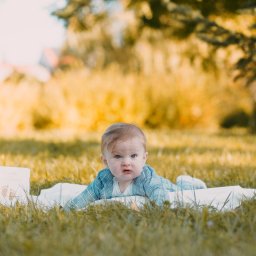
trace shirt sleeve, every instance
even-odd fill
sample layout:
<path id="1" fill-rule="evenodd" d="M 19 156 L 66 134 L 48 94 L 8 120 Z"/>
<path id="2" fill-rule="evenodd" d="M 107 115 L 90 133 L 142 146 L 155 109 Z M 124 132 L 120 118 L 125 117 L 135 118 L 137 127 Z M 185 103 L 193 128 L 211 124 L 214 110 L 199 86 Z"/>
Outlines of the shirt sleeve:
<path id="1" fill-rule="evenodd" d="M 165 201 L 169 201 L 169 192 L 170 192 L 167 188 L 166 184 L 164 183 L 168 182 L 163 178 L 162 177 L 157 175 L 151 167 L 147 166 L 147 172 L 144 187 L 146 195 L 150 200 L 155 202 L 157 205 L 162 206 Z"/>
<path id="2" fill-rule="evenodd" d="M 76 197 L 68 201 L 64 206 L 64 211 L 76 210 L 81 209 L 87 206 L 88 204 L 100 199 L 100 192 L 103 187 L 103 184 L 99 173 L 98 175 L 92 183 L 88 185 L 88 187 Z"/>

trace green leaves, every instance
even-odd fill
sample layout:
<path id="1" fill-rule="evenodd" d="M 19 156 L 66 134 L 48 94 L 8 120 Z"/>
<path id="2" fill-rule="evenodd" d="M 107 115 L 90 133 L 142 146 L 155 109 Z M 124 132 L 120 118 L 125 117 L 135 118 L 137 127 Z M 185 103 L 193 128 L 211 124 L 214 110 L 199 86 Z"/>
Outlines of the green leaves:
<path id="1" fill-rule="evenodd" d="M 100 21 L 106 17 L 106 10 L 97 8 L 93 2 L 94 1 L 88 0 L 68 0 L 66 5 L 64 8 L 54 11 L 52 14 L 63 20 L 64 20 L 66 27 L 74 31 L 78 31 L 82 32 L 82 31 L 91 29 L 96 23 Z"/>

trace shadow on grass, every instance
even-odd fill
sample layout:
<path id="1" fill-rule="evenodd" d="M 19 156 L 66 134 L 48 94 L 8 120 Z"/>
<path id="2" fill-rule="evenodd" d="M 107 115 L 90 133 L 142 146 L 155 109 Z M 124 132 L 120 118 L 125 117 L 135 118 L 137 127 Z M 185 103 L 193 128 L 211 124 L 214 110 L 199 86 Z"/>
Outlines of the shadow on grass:
<path id="1" fill-rule="evenodd" d="M 243 138 L 249 138 L 251 139 L 252 137 L 256 139 L 256 138 L 255 134 L 251 133 L 250 133 L 248 129 L 222 129 L 212 134 L 214 136 L 222 137 L 226 137 Z"/>
<path id="2" fill-rule="evenodd" d="M 38 154 L 45 154 L 51 156 L 55 156 L 62 155 L 66 156 L 69 155 L 74 156 L 78 156 L 82 155 L 86 151 L 94 152 L 99 152 L 99 143 L 95 141 L 89 141 L 75 140 L 71 142 L 47 142 L 38 140 L 30 139 L 19 139 L 15 140 L 7 139 L 0 139 L 0 154 L 22 155 L 27 156 L 25 155 L 30 155 L 34 156 Z"/>
<path id="3" fill-rule="evenodd" d="M 226 149 L 222 147 L 214 147 L 210 145 L 209 146 L 209 147 L 202 146 L 198 146 L 192 145 L 194 146 L 179 146 L 169 147 L 165 147 L 159 148 L 161 147 L 151 147 L 149 150 L 151 155 L 175 155 L 179 154 L 188 155 L 192 154 L 202 155 L 208 153 L 209 153 L 220 156 L 225 152 L 227 152 L 231 154 L 240 153 L 243 151 L 240 149 L 230 149 L 228 148 Z M 256 154 L 256 148 L 255 146 L 255 150 L 246 150 L 247 153 Z"/>
<path id="4" fill-rule="evenodd" d="M 218 129 L 217 131 L 205 133 L 205 132 L 202 133 L 201 131 L 197 130 L 188 130 L 182 131 L 182 134 L 190 136 L 200 135 L 203 134 L 204 136 L 211 137 L 216 137 L 227 138 L 231 137 L 236 138 L 250 138 L 256 139 L 256 138 L 255 134 L 250 132 L 248 129 L 244 128 L 237 128 L 229 129 L 221 128 L 223 129 Z"/>

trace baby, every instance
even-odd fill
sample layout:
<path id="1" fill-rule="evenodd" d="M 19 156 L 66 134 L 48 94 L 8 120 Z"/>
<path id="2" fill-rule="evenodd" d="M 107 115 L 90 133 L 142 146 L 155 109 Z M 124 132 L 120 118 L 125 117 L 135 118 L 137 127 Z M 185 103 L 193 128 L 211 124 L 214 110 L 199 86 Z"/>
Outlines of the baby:
<path id="1" fill-rule="evenodd" d="M 89 204 L 97 200 L 104 199 L 110 199 L 115 197 L 134 196 L 143 196 L 149 198 L 150 201 L 154 201 L 158 205 L 162 205 L 164 201 L 169 201 L 169 191 L 175 191 L 179 189 L 197 189 L 206 188 L 205 184 L 201 180 L 193 178 L 189 176 L 182 176 L 178 177 L 176 186 L 168 180 L 156 174 L 153 168 L 146 164 L 148 154 L 146 148 L 146 138 L 142 130 L 138 127 L 136 125 L 124 123 L 116 123 L 109 127 L 102 136 L 101 145 L 102 160 L 106 167 L 106 168 L 100 171 L 95 179 L 81 194 L 67 202 L 63 209 L 67 211 L 84 208 Z"/>

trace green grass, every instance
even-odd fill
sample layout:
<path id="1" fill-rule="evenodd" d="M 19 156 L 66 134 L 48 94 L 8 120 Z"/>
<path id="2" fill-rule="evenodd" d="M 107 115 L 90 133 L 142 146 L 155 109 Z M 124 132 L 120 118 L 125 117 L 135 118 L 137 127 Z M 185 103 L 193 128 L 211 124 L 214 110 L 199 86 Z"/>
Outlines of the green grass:
<path id="1" fill-rule="evenodd" d="M 0 255 L 131 255 L 255 255 L 256 247 L 256 200 L 250 200 L 243 203 L 241 207 L 229 212 L 218 212 L 205 208 L 199 211 L 194 209 L 171 209 L 167 206 L 162 209 L 153 205 L 146 207 L 139 212 L 120 205 L 100 206 L 91 207 L 85 212 L 64 213 L 57 209 L 46 212 L 36 209 L 31 205 L 26 207 L 17 205 L 13 208 L 0 207 Z M 181 174 L 189 174 L 204 180 L 209 187 L 233 185 L 256 188 L 256 137 L 248 134 L 242 130 L 216 132 L 174 131 L 147 131 L 149 158 L 148 163 L 152 165 L 160 175 L 164 176 L 175 182 L 176 177 Z M 44 134 L 24 135 L 14 137 L 0 136 L 0 164 L 10 166 L 22 166 L 31 168 L 31 193 L 36 194 L 43 188 L 51 186 L 59 182 L 89 183 L 103 166 L 100 160 L 100 134 L 95 133 L 64 136 L 57 132 Z"/>

